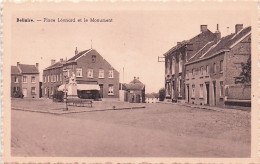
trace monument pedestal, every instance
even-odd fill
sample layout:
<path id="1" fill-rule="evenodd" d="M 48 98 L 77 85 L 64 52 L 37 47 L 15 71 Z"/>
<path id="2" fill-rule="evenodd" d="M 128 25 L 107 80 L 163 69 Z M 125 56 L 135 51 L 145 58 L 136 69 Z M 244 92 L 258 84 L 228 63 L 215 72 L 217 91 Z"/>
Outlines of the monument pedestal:
<path id="1" fill-rule="evenodd" d="M 70 98 L 78 98 L 77 91 L 77 84 L 68 84 L 68 88 L 67 97 Z"/>

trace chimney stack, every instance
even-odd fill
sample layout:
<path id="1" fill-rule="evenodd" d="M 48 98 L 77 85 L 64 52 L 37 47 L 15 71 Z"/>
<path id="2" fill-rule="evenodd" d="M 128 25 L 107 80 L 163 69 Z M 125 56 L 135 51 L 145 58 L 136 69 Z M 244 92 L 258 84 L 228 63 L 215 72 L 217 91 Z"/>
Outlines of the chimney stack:
<path id="1" fill-rule="evenodd" d="M 219 30 L 219 25 L 217 23 L 217 29 L 215 33 L 215 42 L 218 42 L 221 38 L 221 34 Z"/>
<path id="2" fill-rule="evenodd" d="M 243 29 L 243 24 L 236 24 L 235 27 L 235 33 L 237 33 L 241 30 Z"/>
<path id="3" fill-rule="evenodd" d="M 17 62 L 17 67 L 21 66 L 20 65 L 20 62 Z"/>
<path id="4" fill-rule="evenodd" d="M 60 62 L 63 62 L 63 58 L 60 58 Z"/>
<path id="5" fill-rule="evenodd" d="M 205 32 L 209 29 L 207 29 L 207 25 L 201 25 L 200 28 L 201 28 L 201 32 Z"/>
<path id="6" fill-rule="evenodd" d="M 35 63 L 37 64 L 35 65 L 38 70 L 39 68 L 39 63 Z"/>
<path id="7" fill-rule="evenodd" d="M 56 60 L 52 59 L 51 60 L 51 65 L 55 64 Z"/>
<path id="8" fill-rule="evenodd" d="M 79 54 L 78 53 L 77 47 L 76 46 L 75 55 Z"/>

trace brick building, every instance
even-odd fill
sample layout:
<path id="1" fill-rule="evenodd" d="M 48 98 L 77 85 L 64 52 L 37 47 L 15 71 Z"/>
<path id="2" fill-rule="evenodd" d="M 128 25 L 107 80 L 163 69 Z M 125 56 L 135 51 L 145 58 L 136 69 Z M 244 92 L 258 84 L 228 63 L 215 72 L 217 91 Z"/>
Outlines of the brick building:
<path id="1" fill-rule="evenodd" d="M 185 66 L 184 66 L 188 59 L 196 53 L 209 42 L 215 40 L 216 40 L 216 38 L 220 37 L 220 33 L 219 32 L 213 33 L 209 30 L 208 31 L 207 25 L 201 25 L 200 30 L 201 30 L 200 34 L 197 35 L 189 40 L 181 41 L 183 42 L 178 42 L 177 45 L 172 48 L 167 52 L 164 54 L 165 58 L 165 81 L 166 99 L 170 99 L 174 101 L 180 100 L 184 101 L 185 99 Z"/>
<path id="2" fill-rule="evenodd" d="M 229 35 L 222 38 L 218 38 L 217 40 L 209 42 L 195 54 L 193 55 L 185 65 L 186 69 L 186 80 L 185 84 L 186 90 L 186 97 L 185 101 L 188 103 L 204 105 L 213 105 L 221 106 L 228 103 L 245 103 L 250 104 L 251 96 L 251 84 L 241 84 L 237 81 L 240 79 L 240 74 L 242 71 L 242 67 L 241 63 L 246 63 L 248 59 L 251 55 L 251 27 L 243 28 L 243 24 L 237 24 L 235 27 L 235 33 Z"/>
<path id="3" fill-rule="evenodd" d="M 18 61 L 16 66 L 11 66 L 11 95 L 12 97 L 16 97 L 15 95 L 19 92 L 21 92 L 25 98 L 39 98 L 40 96 L 39 91 L 40 93 L 39 80 L 39 73 L 38 69 L 39 65 L 37 62 L 36 65 L 20 64 Z"/>
<path id="4" fill-rule="evenodd" d="M 76 80 L 78 88 L 77 87 L 78 92 L 78 96 L 82 98 L 97 98 L 97 96 L 101 98 L 119 98 L 119 72 L 112 67 L 96 50 L 92 49 L 86 50 L 79 53 L 76 48 L 75 55 L 68 60 L 59 59 L 61 60 L 57 62 L 52 60 L 51 66 L 47 67 L 43 72 L 43 97 L 50 97 L 56 92 L 58 87 L 69 82 L 69 76 L 70 78 L 73 72 L 76 76 Z"/>

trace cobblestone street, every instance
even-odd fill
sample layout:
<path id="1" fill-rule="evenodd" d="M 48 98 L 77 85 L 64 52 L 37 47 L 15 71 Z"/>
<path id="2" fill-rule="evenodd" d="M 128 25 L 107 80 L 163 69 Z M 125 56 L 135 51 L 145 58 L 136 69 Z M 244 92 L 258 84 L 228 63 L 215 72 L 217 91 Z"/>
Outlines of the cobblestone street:
<path id="1" fill-rule="evenodd" d="M 97 108 L 102 106 L 102 102 L 98 105 L 94 103 L 96 109 L 91 112 L 77 113 L 72 113 L 64 115 L 43 114 L 43 113 L 12 110 L 11 127 L 11 151 L 13 156 L 44 156 L 99 157 L 250 157 L 251 130 L 250 113 L 251 112 L 231 109 L 217 111 L 211 110 L 194 108 L 178 105 L 157 103 L 155 104 L 138 104 L 146 107 L 145 108 L 116 110 L 97 110 Z M 33 106 L 31 101 L 30 108 L 43 108 L 45 105 Z M 17 100 L 12 100 L 13 107 L 15 105 Z M 20 100 L 19 105 L 24 104 L 20 101 L 27 101 L 25 100 Z M 48 107 L 56 108 L 49 104 Z M 34 101 L 43 101 L 39 99 Z"/>

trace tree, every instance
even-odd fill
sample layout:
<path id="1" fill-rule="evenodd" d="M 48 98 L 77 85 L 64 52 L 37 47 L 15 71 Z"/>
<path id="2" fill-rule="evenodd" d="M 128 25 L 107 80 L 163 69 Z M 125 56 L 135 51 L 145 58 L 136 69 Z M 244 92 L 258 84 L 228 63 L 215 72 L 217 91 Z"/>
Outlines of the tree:
<path id="1" fill-rule="evenodd" d="M 250 55 L 246 63 L 241 63 L 242 68 L 242 72 L 240 73 L 240 77 L 236 78 L 236 83 L 243 83 L 241 84 L 251 83 L 251 57 Z"/>
<path id="2" fill-rule="evenodd" d="M 163 101 L 164 100 L 166 95 L 165 88 L 161 88 L 159 91 L 159 101 Z"/>

